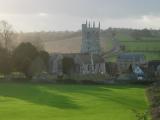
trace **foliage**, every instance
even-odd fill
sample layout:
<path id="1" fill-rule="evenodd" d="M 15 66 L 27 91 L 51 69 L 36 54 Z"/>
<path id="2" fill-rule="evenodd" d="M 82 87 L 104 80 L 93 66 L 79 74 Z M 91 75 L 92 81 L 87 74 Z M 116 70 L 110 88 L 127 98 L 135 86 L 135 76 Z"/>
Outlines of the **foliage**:
<path id="1" fill-rule="evenodd" d="M 151 31 L 148 30 L 148 29 L 145 29 L 141 30 L 134 30 L 132 33 L 133 38 L 135 38 L 137 40 L 141 39 L 141 37 L 152 37 Z"/>
<path id="2" fill-rule="evenodd" d="M 3 46 L 6 50 L 10 50 L 11 48 L 12 37 L 13 33 L 12 26 L 8 23 L 6 21 L 2 20 L 1 22 L 0 20 L 0 40 L 2 41 L 0 41 Z"/>
<path id="3" fill-rule="evenodd" d="M 57 79 L 57 77 L 49 74 L 46 72 L 43 72 L 35 74 L 32 78 L 32 82 L 37 83 L 55 83 Z"/>
<path id="4" fill-rule="evenodd" d="M 66 74 L 71 74 L 72 71 L 73 73 L 74 67 L 74 62 L 73 58 L 65 57 L 64 57 L 62 61 L 63 73 Z"/>
<path id="5" fill-rule="evenodd" d="M 10 74 L 5 76 L 5 81 L 9 81 L 18 82 L 26 82 L 26 78 L 27 79 L 24 73 L 17 72 L 13 72 Z"/>
<path id="6" fill-rule="evenodd" d="M 2 20 L 1 22 L 0 20 L 0 73 L 7 74 L 9 74 L 12 70 L 12 63 L 10 50 L 11 50 L 12 37 L 13 33 L 12 26 L 8 23 L 6 21 Z"/>
<path id="7" fill-rule="evenodd" d="M 153 120 L 159 120 L 160 116 L 160 82 L 158 81 L 159 82 L 155 82 L 148 90 L 148 92 L 151 104 L 151 112 Z"/>
<path id="8" fill-rule="evenodd" d="M 88 74 L 84 75 L 80 74 L 69 74 L 71 75 L 64 74 L 64 75 L 60 77 L 62 78 L 58 78 L 57 82 L 60 83 L 79 83 L 77 84 L 82 83 L 86 84 L 84 83 L 89 84 L 104 84 L 105 80 L 109 79 L 110 78 L 108 74 Z"/>
<path id="9" fill-rule="evenodd" d="M 36 57 L 32 62 L 29 69 L 29 73 L 32 77 L 33 76 L 40 73 L 48 71 L 47 70 L 47 69 L 45 64 L 42 58 L 40 57 Z"/>
<path id="10" fill-rule="evenodd" d="M 49 53 L 43 50 L 44 51 L 39 51 L 39 56 L 43 61 L 46 67 L 46 72 L 48 70 L 49 66 Z"/>
<path id="11" fill-rule="evenodd" d="M 30 43 L 21 43 L 13 52 L 13 59 L 15 70 L 16 71 L 22 72 L 26 74 L 27 76 L 28 74 L 29 67 L 34 59 L 34 58 L 38 56 L 38 52 L 36 48 Z"/>
<path id="12" fill-rule="evenodd" d="M 21 43 L 13 52 L 12 58 L 13 58 L 14 67 L 15 71 L 23 72 L 24 73 L 29 77 L 30 77 L 35 74 L 38 73 L 45 71 L 49 70 L 48 69 L 49 54 L 45 51 L 38 51 L 36 47 L 31 44 L 32 43 L 26 42 L 28 43 Z"/>
<path id="13" fill-rule="evenodd" d="M 7 74 L 11 72 L 12 70 L 12 62 L 10 53 L 5 49 L 0 47 L 0 73 Z"/>

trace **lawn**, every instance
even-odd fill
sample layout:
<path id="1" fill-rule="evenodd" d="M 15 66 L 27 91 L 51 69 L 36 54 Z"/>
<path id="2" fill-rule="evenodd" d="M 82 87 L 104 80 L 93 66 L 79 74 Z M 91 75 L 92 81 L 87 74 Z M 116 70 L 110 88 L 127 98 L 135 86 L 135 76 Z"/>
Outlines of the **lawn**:
<path id="1" fill-rule="evenodd" d="M 132 37 L 132 39 L 124 35 L 125 36 L 121 35 L 121 37 L 119 34 L 118 38 L 119 36 L 119 39 L 117 38 L 120 42 L 121 44 L 125 46 L 125 51 L 128 52 L 134 52 L 138 53 L 139 52 L 144 54 L 146 58 L 147 61 L 152 60 L 156 60 L 160 59 L 160 42 L 159 38 L 145 38 L 141 40 L 134 40 Z"/>
<path id="2" fill-rule="evenodd" d="M 152 42 L 148 41 L 150 42 L 144 41 L 135 41 L 133 42 L 122 42 L 123 45 L 125 45 L 127 51 L 134 52 L 145 52 L 143 51 L 148 52 L 159 52 L 160 50 L 160 41 L 156 42 L 155 41 L 153 42 Z"/>
<path id="3" fill-rule="evenodd" d="M 0 120 L 136 120 L 134 112 L 131 110 L 135 109 L 139 111 L 143 111 L 147 109 L 148 105 L 147 99 L 145 95 L 145 88 L 140 86 L 141 87 L 135 86 L 121 86 L 87 85 L 43 85 L 21 84 L 0 84 Z"/>
<path id="4" fill-rule="evenodd" d="M 160 41 L 156 42 L 155 41 L 153 42 L 152 42 L 148 41 L 150 42 L 144 41 L 137 42 L 133 41 L 135 42 L 121 42 L 124 46 L 125 44 L 126 50 L 126 51 L 130 52 L 134 52 L 139 53 L 137 52 L 143 53 L 148 61 L 151 60 L 156 60 L 160 59 L 160 51 L 159 53 L 160 49 Z"/>

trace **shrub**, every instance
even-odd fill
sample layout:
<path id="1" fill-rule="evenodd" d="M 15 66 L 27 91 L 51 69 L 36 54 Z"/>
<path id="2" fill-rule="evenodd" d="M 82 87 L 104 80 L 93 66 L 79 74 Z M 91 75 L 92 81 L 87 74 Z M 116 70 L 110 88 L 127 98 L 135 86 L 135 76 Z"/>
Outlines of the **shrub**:
<path id="1" fill-rule="evenodd" d="M 10 74 L 5 76 L 5 80 L 7 81 L 20 82 L 24 82 L 28 79 L 27 78 L 24 73 L 18 72 L 13 72 Z"/>
<path id="2" fill-rule="evenodd" d="M 47 72 L 44 72 L 37 74 L 32 77 L 32 82 L 37 83 L 55 83 L 57 79 L 57 77 L 49 74 Z"/>

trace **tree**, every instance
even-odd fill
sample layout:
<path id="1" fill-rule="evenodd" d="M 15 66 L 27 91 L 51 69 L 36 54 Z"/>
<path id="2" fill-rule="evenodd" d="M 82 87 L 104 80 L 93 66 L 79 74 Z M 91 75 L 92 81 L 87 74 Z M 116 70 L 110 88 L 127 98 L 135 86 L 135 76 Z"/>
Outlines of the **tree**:
<path id="1" fill-rule="evenodd" d="M 20 72 L 22 72 L 26 74 L 26 76 L 31 77 L 35 74 L 38 73 L 45 71 L 47 72 L 48 68 L 49 56 L 48 52 L 44 51 L 41 51 L 37 50 L 37 48 L 33 45 L 31 43 L 27 42 L 28 43 L 22 43 L 18 46 L 16 47 L 18 48 L 14 49 L 13 53 L 12 57 L 13 55 L 13 59 L 14 67 L 15 71 Z"/>
<path id="2" fill-rule="evenodd" d="M 49 53 L 43 50 L 44 51 L 39 51 L 39 56 L 43 61 L 47 69 L 48 72 L 49 66 Z"/>
<path id="3" fill-rule="evenodd" d="M 153 37 L 151 31 L 147 29 L 143 29 L 142 31 L 141 29 L 141 33 L 142 37 Z"/>
<path id="4" fill-rule="evenodd" d="M 25 73 L 28 77 L 29 73 L 28 75 L 29 68 L 33 60 L 38 56 L 38 52 L 36 48 L 31 43 L 27 42 L 28 43 L 22 43 L 13 51 L 13 55 L 12 55 L 13 57 L 14 67 L 16 71 Z"/>
<path id="5" fill-rule="evenodd" d="M 13 33 L 12 26 L 5 21 L 0 21 L 0 39 L 2 43 L 1 43 L 7 51 L 8 50 L 9 50 L 11 44 L 12 38 Z"/>
<path id="6" fill-rule="evenodd" d="M 7 74 L 11 72 L 12 70 L 12 65 L 11 54 L 5 49 L 1 47 L 0 48 L 0 73 Z"/>
<path id="7" fill-rule="evenodd" d="M 153 37 L 153 36 L 150 30 L 146 29 L 142 29 L 144 30 L 133 30 L 132 34 L 131 34 L 133 38 L 136 38 L 134 39 L 139 40 L 144 37 Z"/>
<path id="8" fill-rule="evenodd" d="M 132 34 L 131 34 L 134 39 L 138 40 L 142 37 L 140 31 L 141 30 L 133 30 Z"/>
<path id="9" fill-rule="evenodd" d="M 62 59 L 63 73 L 66 74 L 70 74 L 74 69 L 74 62 L 73 58 L 65 57 Z"/>
<path id="10" fill-rule="evenodd" d="M 46 66 L 42 58 L 38 56 L 38 57 L 35 58 L 32 62 L 30 66 L 29 72 L 30 76 L 31 76 L 42 73 L 42 72 L 46 72 L 47 70 Z"/>
<path id="11" fill-rule="evenodd" d="M 12 37 L 13 33 L 12 26 L 5 21 L 0 21 L 0 73 L 6 74 L 11 72 L 12 70 L 12 65 L 11 54 L 10 50 L 11 48 Z"/>

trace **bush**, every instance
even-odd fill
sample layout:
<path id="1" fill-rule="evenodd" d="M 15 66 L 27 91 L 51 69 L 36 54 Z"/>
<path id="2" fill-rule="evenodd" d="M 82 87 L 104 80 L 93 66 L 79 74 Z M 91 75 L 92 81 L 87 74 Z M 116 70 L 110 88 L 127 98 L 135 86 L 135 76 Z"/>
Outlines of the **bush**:
<path id="1" fill-rule="evenodd" d="M 46 72 L 42 72 L 42 73 L 37 74 L 32 77 L 32 82 L 37 83 L 55 83 L 57 79 L 57 77 L 52 75 L 50 75 Z"/>
<path id="2" fill-rule="evenodd" d="M 58 78 L 57 82 L 62 83 L 84 83 L 89 84 L 98 83 L 96 84 L 100 83 L 104 83 L 105 80 L 109 79 L 109 76 L 106 74 L 101 75 L 103 74 L 92 74 L 82 75 L 78 74 L 66 75 L 67 74 L 64 75 L 59 77 L 59 80 Z"/>
<path id="3" fill-rule="evenodd" d="M 14 68 L 14 70 L 19 71 L 25 73 L 26 76 L 31 77 L 34 75 L 32 74 L 38 73 L 43 71 L 47 71 L 48 67 L 49 55 L 47 52 L 43 51 L 38 51 L 36 47 L 30 43 L 28 42 L 26 43 L 22 43 L 18 46 L 17 47 L 17 48 L 13 50 L 12 57 L 13 64 Z"/>
<path id="4" fill-rule="evenodd" d="M 0 82 L 3 82 L 5 78 L 6 77 L 2 74 L 0 74 Z"/>
<path id="5" fill-rule="evenodd" d="M 151 107 L 152 107 L 151 111 L 153 120 L 159 120 L 160 116 L 160 83 L 157 82 L 153 84 L 153 86 L 148 89 L 150 99 L 151 103 Z"/>
<path id="6" fill-rule="evenodd" d="M 28 79 L 27 78 L 24 73 L 18 72 L 13 72 L 9 75 L 6 75 L 5 77 L 5 81 L 9 81 L 18 82 L 24 82 Z"/>

